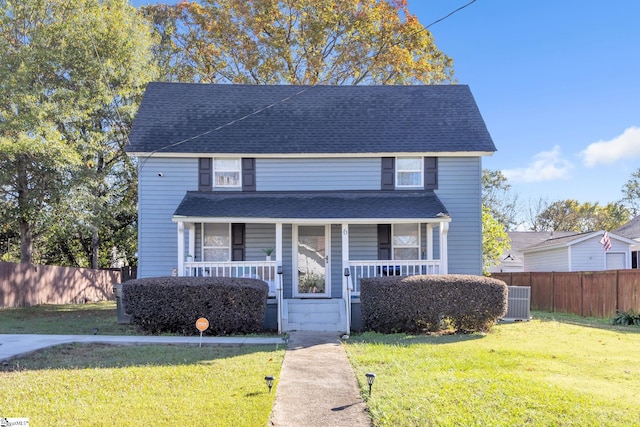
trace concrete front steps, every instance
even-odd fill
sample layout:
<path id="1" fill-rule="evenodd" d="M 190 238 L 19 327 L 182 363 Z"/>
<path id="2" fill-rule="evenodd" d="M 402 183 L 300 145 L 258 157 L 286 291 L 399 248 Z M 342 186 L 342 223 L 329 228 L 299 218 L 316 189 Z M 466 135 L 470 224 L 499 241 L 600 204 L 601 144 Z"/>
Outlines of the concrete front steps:
<path id="1" fill-rule="evenodd" d="M 313 331 L 342 332 L 346 332 L 346 305 L 342 299 L 288 299 L 283 301 L 283 331 Z"/>

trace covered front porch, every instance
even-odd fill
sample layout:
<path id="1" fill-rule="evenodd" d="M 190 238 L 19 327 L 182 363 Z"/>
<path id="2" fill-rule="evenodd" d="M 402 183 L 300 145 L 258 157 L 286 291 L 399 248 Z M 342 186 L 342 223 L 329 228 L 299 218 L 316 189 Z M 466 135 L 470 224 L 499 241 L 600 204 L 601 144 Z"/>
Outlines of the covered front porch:
<path id="1" fill-rule="evenodd" d="M 265 281 L 269 286 L 269 303 L 276 306 L 276 321 L 279 332 L 304 329 L 350 331 L 353 305 L 359 304 L 360 284 L 363 278 L 393 275 L 447 274 L 447 235 L 450 219 L 441 204 L 436 204 L 436 213 L 427 211 L 425 216 L 417 218 L 414 203 L 403 217 L 378 217 L 371 213 L 366 217 L 315 218 L 310 216 L 278 218 L 271 212 L 262 212 L 270 216 L 211 216 L 191 215 L 179 215 L 184 202 L 172 219 L 177 223 L 178 243 L 177 254 L 178 276 L 208 276 L 251 277 Z"/>

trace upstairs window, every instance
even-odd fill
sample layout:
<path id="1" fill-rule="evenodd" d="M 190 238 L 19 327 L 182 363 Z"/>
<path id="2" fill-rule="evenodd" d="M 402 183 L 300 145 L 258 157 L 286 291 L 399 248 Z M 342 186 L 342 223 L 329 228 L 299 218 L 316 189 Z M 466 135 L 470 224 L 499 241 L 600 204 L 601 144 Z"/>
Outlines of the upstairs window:
<path id="1" fill-rule="evenodd" d="M 203 223 L 202 249 L 203 255 L 202 257 L 203 261 L 218 262 L 223 262 L 230 261 L 230 224 L 226 223 Z"/>
<path id="2" fill-rule="evenodd" d="M 213 171 L 214 173 L 213 186 L 220 188 L 220 187 L 235 188 L 241 187 L 241 158 L 215 158 L 213 162 Z"/>
<path id="3" fill-rule="evenodd" d="M 423 188 L 423 171 L 424 163 L 422 157 L 398 157 L 396 160 L 396 187 L 401 188 Z"/>
<path id="4" fill-rule="evenodd" d="M 415 223 L 411 224 L 393 224 L 393 231 L 392 241 L 393 245 L 393 259 L 398 260 L 418 260 L 419 258 L 420 241 L 419 230 L 419 224 Z"/>

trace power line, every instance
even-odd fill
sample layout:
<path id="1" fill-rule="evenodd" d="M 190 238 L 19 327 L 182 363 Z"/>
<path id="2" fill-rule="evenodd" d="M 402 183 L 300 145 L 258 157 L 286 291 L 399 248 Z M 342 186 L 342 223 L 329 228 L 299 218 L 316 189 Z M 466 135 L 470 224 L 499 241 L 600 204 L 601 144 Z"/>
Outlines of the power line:
<path id="1" fill-rule="evenodd" d="M 188 138 L 172 143 L 154 150 L 144 157 L 140 169 L 143 169 L 146 162 L 153 154 L 185 143 L 197 139 L 251 117 L 276 106 L 306 92 L 328 81 L 328 78 L 312 85 L 307 86 L 303 89 L 282 99 L 241 117 L 219 126 Z M 442 17 L 432 22 L 428 25 L 385 47 L 382 48 L 386 50 L 392 47 L 401 44 L 409 38 L 427 30 L 432 26 L 443 21 L 474 3 L 477 0 L 472 0 L 461 6 Z M 375 60 L 375 56 L 370 58 Z M 382 53 L 382 49 L 378 54 Z"/>

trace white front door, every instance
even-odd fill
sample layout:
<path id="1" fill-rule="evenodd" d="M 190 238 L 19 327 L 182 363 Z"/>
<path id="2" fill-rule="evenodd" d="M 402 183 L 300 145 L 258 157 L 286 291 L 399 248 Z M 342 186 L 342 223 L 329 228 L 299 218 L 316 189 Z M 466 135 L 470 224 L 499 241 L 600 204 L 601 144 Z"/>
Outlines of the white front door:
<path id="1" fill-rule="evenodd" d="M 326 225 L 298 225 L 293 227 L 293 239 L 295 243 L 292 256 L 294 273 L 293 278 L 293 297 L 330 297 L 330 228 Z"/>

